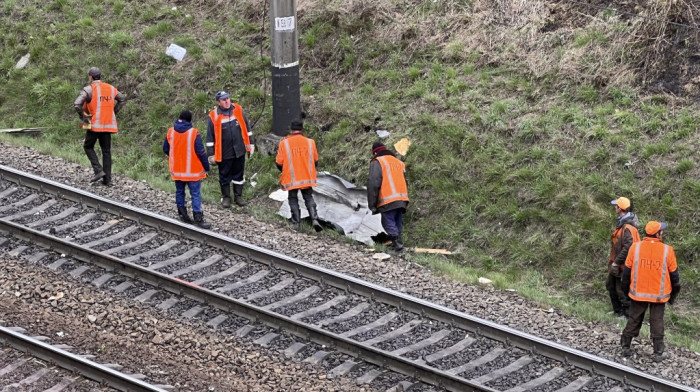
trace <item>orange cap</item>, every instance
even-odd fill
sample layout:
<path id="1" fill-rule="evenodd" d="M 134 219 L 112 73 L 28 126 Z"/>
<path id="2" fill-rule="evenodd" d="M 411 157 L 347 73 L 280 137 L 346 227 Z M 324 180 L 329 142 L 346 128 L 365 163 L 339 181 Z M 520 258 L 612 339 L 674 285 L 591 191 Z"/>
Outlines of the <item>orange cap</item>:
<path id="1" fill-rule="evenodd" d="M 620 197 L 616 199 L 611 201 L 611 205 L 616 205 L 623 210 L 625 210 L 629 208 L 631 204 L 630 200 L 624 197 Z"/>
<path id="2" fill-rule="evenodd" d="M 649 235 L 653 235 L 662 230 L 666 229 L 667 225 L 667 223 L 663 222 L 651 221 L 649 222 L 648 222 L 645 228 L 645 232 Z"/>

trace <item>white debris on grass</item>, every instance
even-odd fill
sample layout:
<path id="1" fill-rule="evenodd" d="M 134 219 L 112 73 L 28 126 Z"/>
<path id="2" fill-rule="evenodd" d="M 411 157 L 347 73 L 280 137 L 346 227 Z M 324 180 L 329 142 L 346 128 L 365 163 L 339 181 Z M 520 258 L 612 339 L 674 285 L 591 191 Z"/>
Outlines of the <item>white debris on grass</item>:
<path id="1" fill-rule="evenodd" d="M 173 43 L 167 48 L 166 53 L 166 55 L 170 56 L 179 61 L 183 60 L 186 54 L 186 49 L 180 46 Z"/>
<path id="2" fill-rule="evenodd" d="M 21 69 L 25 68 L 29 61 L 30 57 L 30 53 L 27 53 L 18 61 L 15 67 L 17 69 Z"/>

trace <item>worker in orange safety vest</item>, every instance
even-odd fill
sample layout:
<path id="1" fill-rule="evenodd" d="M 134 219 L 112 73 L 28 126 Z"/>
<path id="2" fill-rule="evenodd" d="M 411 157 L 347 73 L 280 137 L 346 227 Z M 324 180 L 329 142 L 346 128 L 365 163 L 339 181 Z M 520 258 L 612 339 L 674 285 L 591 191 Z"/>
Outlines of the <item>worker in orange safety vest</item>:
<path id="1" fill-rule="evenodd" d="M 374 214 L 380 213 L 382 226 L 391 239 L 391 249 L 397 252 L 404 251 L 404 245 L 402 237 L 403 225 L 403 216 L 409 202 L 405 172 L 405 164 L 400 160 L 380 142 L 375 142 L 372 147 L 373 158 L 370 163 L 370 168 L 367 189 L 368 208 Z"/>
<path id="2" fill-rule="evenodd" d="M 74 107 L 80 118 L 80 125 L 86 132 L 83 148 L 92 166 L 94 173 L 90 180 L 92 183 L 101 180 L 104 186 L 112 186 L 112 176 L 111 135 L 118 132 L 116 115 L 126 103 L 126 97 L 111 85 L 101 81 L 101 72 L 99 68 L 93 67 L 88 70 L 89 85 L 83 88 L 74 103 Z M 102 166 L 93 148 L 98 141 L 102 154 Z"/>
<path id="3" fill-rule="evenodd" d="M 191 223 L 208 230 L 212 225 L 204 220 L 201 199 L 201 180 L 205 178 L 210 168 L 203 142 L 197 129 L 192 126 L 192 112 L 185 110 L 180 113 L 178 119 L 168 131 L 163 146 L 163 151 L 169 158 L 169 166 L 171 177 L 175 182 L 176 188 L 175 198 L 179 217 L 184 223 Z M 192 202 L 193 219 L 190 218 L 186 208 L 185 191 L 188 186 Z"/>
<path id="4" fill-rule="evenodd" d="M 295 230 L 299 229 L 301 215 L 298 198 L 298 190 L 302 194 L 313 228 L 317 231 L 323 230 L 318 219 L 316 204 L 313 198 L 313 192 L 312 188 L 316 186 L 318 156 L 315 141 L 303 135 L 303 121 L 293 120 L 290 126 L 290 134 L 280 141 L 276 161 L 276 165 L 281 172 L 279 181 L 281 189 L 288 191 L 288 203 L 290 208 L 292 225 Z"/>
<path id="5" fill-rule="evenodd" d="M 632 205 L 630 200 L 625 197 L 620 197 L 610 202 L 615 208 L 617 216 L 616 227 L 611 237 L 611 249 L 608 262 L 608 274 L 606 282 L 606 286 L 612 305 L 614 314 L 618 316 L 628 317 L 629 299 L 623 289 L 621 279 L 623 266 L 627 257 L 629 249 L 633 243 L 640 241 L 638 230 L 639 220 L 632 210 Z"/>
<path id="6" fill-rule="evenodd" d="M 649 307 L 650 332 L 653 344 L 654 362 L 661 362 L 664 357 L 664 329 L 663 318 L 666 303 L 673 304 L 681 288 L 677 263 L 673 247 L 662 242 L 663 233 L 667 226 L 665 222 L 649 221 L 645 227 L 646 237 L 632 246 L 626 259 L 622 280 L 631 300 L 628 322 L 622 333 L 621 344 L 624 356 L 632 356 L 631 343 L 633 338 L 639 335 L 646 310 Z"/>
<path id="7" fill-rule="evenodd" d="M 207 154 L 211 165 L 217 164 L 219 175 L 219 181 L 222 195 L 221 204 L 224 208 L 229 208 L 231 204 L 231 189 L 229 184 L 232 184 L 235 204 L 242 207 L 247 204 L 242 197 L 245 180 L 244 173 L 246 152 L 250 159 L 255 151 L 253 134 L 244 112 L 240 105 L 232 102 L 229 93 L 220 90 L 216 95 L 217 107 L 210 112 L 207 123 L 207 133 L 206 140 Z"/>

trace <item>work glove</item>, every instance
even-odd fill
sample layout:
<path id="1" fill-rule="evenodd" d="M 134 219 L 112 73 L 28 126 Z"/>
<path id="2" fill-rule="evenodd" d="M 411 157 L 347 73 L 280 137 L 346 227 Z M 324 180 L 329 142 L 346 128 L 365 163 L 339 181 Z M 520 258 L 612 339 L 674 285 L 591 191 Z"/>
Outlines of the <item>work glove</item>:
<path id="1" fill-rule="evenodd" d="M 615 263 L 609 265 L 609 271 L 608 269 L 609 274 L 610 274 L 618 278 L 622 277 L 621 276 L 621 270 L 619 265 Z"/>
<path id="2" fill-rule="evenodd" d="M 251 144 L 250 146 L 250 150 L 248 152 L 248 157 L 251 158 L 252 158 L 253 155 L 255 150 L 255 145 Z"/>
<path id="3" fill-rule="evenodd" d="M 680 283 L 672 286 L 672 290 L 670 298 L 668 302 L 671 305 L 673 305 L 681 289 Z"/>
<path id="4" fill-rule="evenodd" d="M 214 156 L 208 156 L 208 161 L 210 165 L 215 165 L 216 163 Z"/>

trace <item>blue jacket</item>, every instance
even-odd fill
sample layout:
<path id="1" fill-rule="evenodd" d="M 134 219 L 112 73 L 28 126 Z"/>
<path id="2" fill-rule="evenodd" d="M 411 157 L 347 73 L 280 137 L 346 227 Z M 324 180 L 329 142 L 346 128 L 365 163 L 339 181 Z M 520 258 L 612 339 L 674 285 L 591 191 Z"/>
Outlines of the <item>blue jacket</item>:
<path id="1" fill-rule="evenodd" d="M 208 172 L 210 170 L 210 166 L 207 157 L 206 151 L 200 134 L 199 133 L 195 139 L 195 151 L 204 168 L 204 170 Z M 184 120 L 177 119 L 174 124 L 174 130 L 179 133 L 183 133 L 187 131 L 192 128 L 192 124 Z M 163 145 L 163 152 L 167 155 L 169 155 L 170 147 L 168 140 L 166 135 Z"/>

